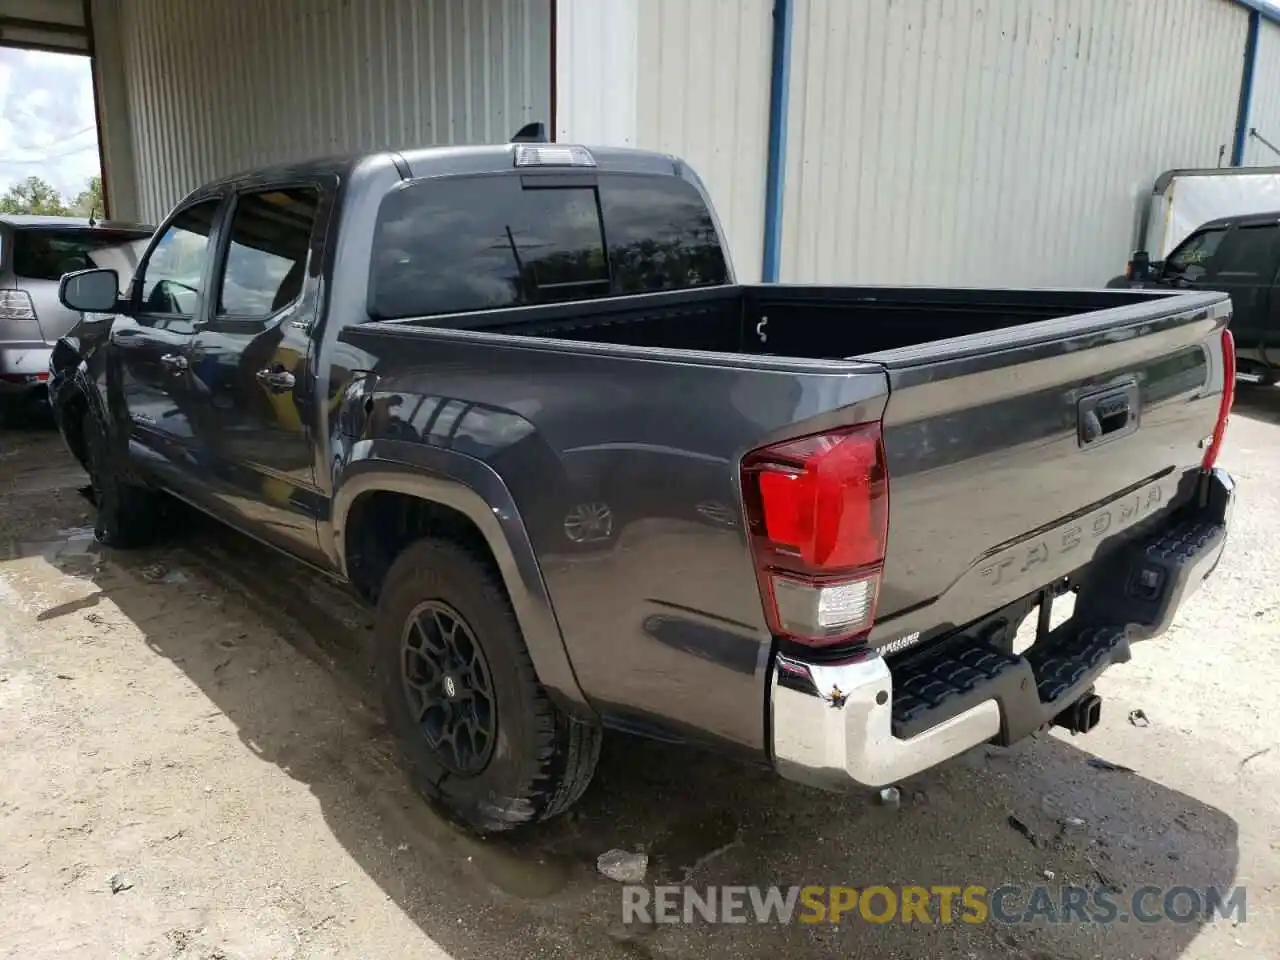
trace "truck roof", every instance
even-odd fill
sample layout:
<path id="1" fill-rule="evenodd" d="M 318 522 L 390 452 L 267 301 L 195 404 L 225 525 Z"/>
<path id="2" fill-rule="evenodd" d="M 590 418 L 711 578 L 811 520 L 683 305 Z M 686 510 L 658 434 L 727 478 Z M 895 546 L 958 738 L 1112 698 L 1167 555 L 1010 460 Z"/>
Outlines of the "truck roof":
<path id="1" fill-rule="evenodd" d="M 594 162 L 594 169 L 615 172 L 677 176 L 681 174 L 685 166 L 676 156 L 638 149 L 570 144 L 522 144 L 511 143 L 487 146 L 427 148 L 399 154 L 408 166 L 412 177 L 438 176 L 453 173 L 497 173 L 513 170 L 515 149 L 523 146 L 556 149 L 576 148 L 586 150 Z"/>
<path id="2" fill-rule="evenodd" d="M 1244 214 L 1222 217 L 1207 221 L 1195 229 L 1199 230 L 1207 228 L 1224 227 L 1235 225 L 1245 225 L 1274 222 L 1280 219 L 1280 211 Z"/>
<path id="3" fill-rule="evenodd" d="M 678 158 L 672 155 L 638 149 L 555 143 L 536 144 L 506 143 L 489 145 L 427 147 L 396 151 L 384 150 L 323 157 L 296 162 L 264 166 L 236 172 L 203 184 L 185 197 L 183 203 L 218 193 L 230 186 L 241 189 L 258 181 L 277 182 L 282 179 L 303 179 L 325 176 L 351 177 L 358 174 L 360 167 L 379 161 L 395 164 L 405 179 L 456 174 L 475 174 L 498 173 L 515 169 L 514 154 L 519 147 L 567 148 L 578 147 L 586 150 L 594 161 L 593 169 L 611 172 L 692 177 L 692 171 Z"/>

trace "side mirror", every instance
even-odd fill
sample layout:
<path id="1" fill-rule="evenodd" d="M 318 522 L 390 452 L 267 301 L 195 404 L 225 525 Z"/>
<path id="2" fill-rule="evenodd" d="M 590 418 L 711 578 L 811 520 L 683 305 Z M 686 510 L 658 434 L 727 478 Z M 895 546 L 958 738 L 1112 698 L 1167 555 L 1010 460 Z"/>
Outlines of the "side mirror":
<path id="1" fill-rule="evenodd" d="M 64 275 L 59 282 L 59 302 L 68 309 L 80 312 L 99 313 L 113 312 L 116 308 L 119 294 L 119 276 L 116 270 L 103 268 L 78 271 Z"/>
<path id="2" fill-rule="evenodd" d="M 1141 281 L 1148 279 L 1152 266 L 1149 253 L 1146 251 L 1137 251 L 1133 255 L 1129 265 L 1128 273 L 1129 279 Z"/>

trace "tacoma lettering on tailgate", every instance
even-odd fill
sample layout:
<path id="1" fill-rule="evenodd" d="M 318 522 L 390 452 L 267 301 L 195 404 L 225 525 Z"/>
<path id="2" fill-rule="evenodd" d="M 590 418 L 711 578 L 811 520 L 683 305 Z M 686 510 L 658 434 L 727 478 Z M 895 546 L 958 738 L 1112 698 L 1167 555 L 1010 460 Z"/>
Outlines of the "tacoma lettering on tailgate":
<path id="1" fill-rule="evenodd" d="M 1058 561 L 1083 547 L 1081 564 L 1093 555 L 1097 541 L 1122 531 L 1159 509 L 1166 500 L 1166 491 L 1159 481 L 1047 533 L 1004 550 L 985 561 L 978 569 L 979 575 L 988 586 L 1004 585 L 1047 572 L 1047 568 L 1063 566 Z"/>

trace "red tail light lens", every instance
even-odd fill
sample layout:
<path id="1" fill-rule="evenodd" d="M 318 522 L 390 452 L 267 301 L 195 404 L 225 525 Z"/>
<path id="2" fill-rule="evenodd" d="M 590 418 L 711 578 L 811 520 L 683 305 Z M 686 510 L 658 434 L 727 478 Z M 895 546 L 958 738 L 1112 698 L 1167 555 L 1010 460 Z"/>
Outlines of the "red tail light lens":
<path id="1" fill-rule="evenodd" d="M 804 643 L 820 645 L 850 642 L 870 630 L 874 617 L 888 527 L 888 483 L 880 425 L 873 423 L 785 442 L 747 454 L 742 465 L 744 499 L 751 528 L 752 546 L 767 620 L 774 633 Z"/>
<path id="2" fill-rule="evenodd" d="M 1236 381 L 1236 356 L 1233 336 L 1229 329 L 1223 329 L 1221 336 L 1224 381 L 1217 420 L 1210 444 L 1204 456 L 1202 467 L 1206 472 L 1214 467 L 1219 456 L 1235 395 Z"/>

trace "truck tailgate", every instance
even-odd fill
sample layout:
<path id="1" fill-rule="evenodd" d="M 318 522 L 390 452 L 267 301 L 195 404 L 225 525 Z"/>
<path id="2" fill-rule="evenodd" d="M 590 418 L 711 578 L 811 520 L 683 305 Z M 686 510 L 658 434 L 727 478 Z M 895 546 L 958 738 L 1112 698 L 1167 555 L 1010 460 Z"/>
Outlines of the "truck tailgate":
<path id="1" fill-rule="evenodd" d="M 1189 497 L 1216 423 L 1223 380 L 1221 332 L 1231 313 L 1226 295 L 1196 293 L 894 350 L 863 358 L 882 363 L 890 378 L 890 397 L 883 422 L 890 491 L 889 537 L 873 642 L 877 645 L 963 626 L 1080 568 L 1098 553 Z"/>

